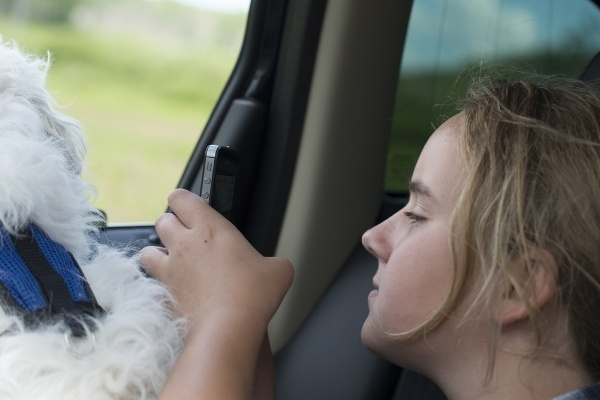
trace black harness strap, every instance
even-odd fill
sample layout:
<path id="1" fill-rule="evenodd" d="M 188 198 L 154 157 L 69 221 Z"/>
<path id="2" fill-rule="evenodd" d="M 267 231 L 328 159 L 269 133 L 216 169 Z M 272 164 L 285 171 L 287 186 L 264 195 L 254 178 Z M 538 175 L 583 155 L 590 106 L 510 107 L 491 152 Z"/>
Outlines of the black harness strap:
<path id="1" fill-rule="evenodd" d="M 82 278 L 81 283 L 87 295 L 87 300 L 74 300 L 64 279 L 52 266 L 34 237 L 30 227 L 19 236 L 11 236 L 15 248 L 36 281 L 47 304 L 45 308 L 30 312 L 21 308 L 4 285 L 0 284 L 0 296 L 8 307 L 22 315 L 26 324 L 30 326 L 35 326 L 46 320 L 59 318 L 63 319 L 69 327 L 72 335 L 78 337 L 86 335 L 86 328 L 94 330 L 94 325 L 86 322 L 104 312 L 102 308 L 97 302 L 88 282 L 84 278 L 83 272 L 72 254 L 68 253 L 72 264 L 69 268 L 74 268 Z"/>
<path id="2" fill-rule="evenodd" d="M 28 233 L 29 234 L 16 238 L 15 247 L 38 282 L 43 293 L 52 311 L 57 313 L 62 311 L 71 312 L 78 310 L 61 275 L 54 270 L 35 241 L 32 235 Z"/>

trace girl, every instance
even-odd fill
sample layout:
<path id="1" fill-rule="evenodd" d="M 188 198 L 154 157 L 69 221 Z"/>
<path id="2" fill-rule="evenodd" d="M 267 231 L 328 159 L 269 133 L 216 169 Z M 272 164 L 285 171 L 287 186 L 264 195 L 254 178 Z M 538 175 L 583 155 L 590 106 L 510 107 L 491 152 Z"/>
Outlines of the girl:
<path id="1" fill-rule="evenodd" d="M 364 235 L 363 244 L 380 262 L 368 300 L 371 311 L 361 331 L 364 344 L 372 351 L 401 366 L 421 372 L 436 382 L 450 399 L 499 399 L 600 398 L 600 347 L 595 337 L 600 328 L 600 96 L 580 82 L 544 79 L 537 83 L 482 80 L 471 87 L 459 113 L 440 126 L 427 142 L 415 168 L 410 185 L 410 200 L 406 207 Z M 266 326 L 291 283 L 293 269 L 286 260 L 262 258 L 236 230 L 193 194 L 177 189 L 168 199 L 174 214 L 164 214 L 155 225 L 167 249 L 147 249 L 142 253 L 149 272 L 172 289 L 191 325 L 185 348 L 163 391 L 163 398 L 250 398 Z"/>

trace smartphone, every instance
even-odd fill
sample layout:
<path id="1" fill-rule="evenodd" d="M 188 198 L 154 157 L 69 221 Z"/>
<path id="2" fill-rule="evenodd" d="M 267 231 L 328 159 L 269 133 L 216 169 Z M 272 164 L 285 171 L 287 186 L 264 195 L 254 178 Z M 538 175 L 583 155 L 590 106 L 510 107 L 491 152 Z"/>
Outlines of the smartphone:
<path id="1" fill-rule="evenodd" d="M 239 154 L 237 150 L 229 147 L 216 145 L 209 145 L 206 149 L 200 196 L 221 214 L 232 221 L 235 190 L 239 172 Z"/>

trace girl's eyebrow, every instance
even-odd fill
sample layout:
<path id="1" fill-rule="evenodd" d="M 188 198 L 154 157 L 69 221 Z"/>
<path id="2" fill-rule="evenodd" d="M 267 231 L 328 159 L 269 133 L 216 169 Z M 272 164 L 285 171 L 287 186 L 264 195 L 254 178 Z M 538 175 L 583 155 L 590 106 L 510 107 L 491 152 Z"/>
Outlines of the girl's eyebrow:
<path id="1" fill-rule="evenodd" d="M 436 204 L 439 204 L 433 195 L 430 189 L 422 182 L 418 180 L 414 180 L 409 183 L 409 192 L 419 197 L 423 197 L 431 201 Z"/>

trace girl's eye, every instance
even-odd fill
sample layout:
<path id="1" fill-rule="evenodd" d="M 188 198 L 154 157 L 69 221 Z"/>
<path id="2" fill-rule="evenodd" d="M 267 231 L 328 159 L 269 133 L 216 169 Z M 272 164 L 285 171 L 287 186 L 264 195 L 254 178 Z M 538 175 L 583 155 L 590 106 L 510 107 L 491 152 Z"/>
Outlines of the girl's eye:
<path id="1" fill-rule="evenodd" d="M 404 213 L 407 218 L 409 219 L 411 224 L 414 224 L 422 221 L 426 219 L 425 218 L 421 216 L 409 211 L 405 211 Z"/>

